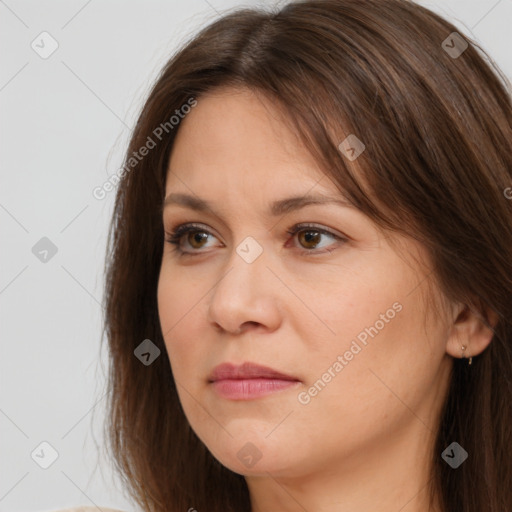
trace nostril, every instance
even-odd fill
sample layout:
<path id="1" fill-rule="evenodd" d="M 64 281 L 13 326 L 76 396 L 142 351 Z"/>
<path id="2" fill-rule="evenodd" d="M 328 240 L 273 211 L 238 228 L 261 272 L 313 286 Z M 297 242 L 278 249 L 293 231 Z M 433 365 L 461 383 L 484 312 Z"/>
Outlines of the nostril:
<path id="1" fill-rule="evenodd" d="M 259 326 L 260 325 L 258 322 L 252 321 L 247 321 L 237 330 L 235 334 L 240 334 L 250 328 Z"/>

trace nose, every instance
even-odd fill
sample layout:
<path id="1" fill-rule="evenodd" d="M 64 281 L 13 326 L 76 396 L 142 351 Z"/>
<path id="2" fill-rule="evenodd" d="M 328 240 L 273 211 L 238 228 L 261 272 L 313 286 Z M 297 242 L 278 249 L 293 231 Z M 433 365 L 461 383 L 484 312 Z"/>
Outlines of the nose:
<path id="1" fill-rule="evenodd" d="M 234 251 L 228 263 L 227 269 L 211 293 L 208 309 L 208 319 L 217 329 L 234 334 L 240 334 L 248 330 L 256 328 L 272 331 L 278 328 L 281 320 L 279 296 L 280 282 L 267 267 L 267 260 L 263 252 L 254 262 L 248 263 Z"/>

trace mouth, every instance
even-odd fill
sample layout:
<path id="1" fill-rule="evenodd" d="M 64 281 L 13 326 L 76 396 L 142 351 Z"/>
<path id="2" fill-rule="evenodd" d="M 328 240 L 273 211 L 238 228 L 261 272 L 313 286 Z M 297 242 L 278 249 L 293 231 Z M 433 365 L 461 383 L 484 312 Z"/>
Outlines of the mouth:
<path id="1" fill-rule="evenodd" d="M 224 398 L 234 400 L 247 400 L 254 399 L 269 395 L 292 387 L 296 387 L 301 381 L 297 378 L 283 373 L 268 367 L 248 362 L 238 366 L 228 363 L 224 363 L 216 367 L 210 376 L 208 381 L 218 395 Z"/>

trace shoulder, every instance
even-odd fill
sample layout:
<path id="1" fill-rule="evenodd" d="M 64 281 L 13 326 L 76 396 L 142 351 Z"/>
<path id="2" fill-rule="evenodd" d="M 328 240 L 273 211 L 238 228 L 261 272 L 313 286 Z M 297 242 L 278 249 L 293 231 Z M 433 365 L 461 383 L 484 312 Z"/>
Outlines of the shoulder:
<path id="1" fill-rule="evenodd" d="M 99 507 L 93 506 L 79 506 L 75 507 L 63 509 L 61 509 L 50 511 L 53 512 L 99 512 L 97 511 L 106 512 L 125 512 L 120 510 L 98 506 Z"/>

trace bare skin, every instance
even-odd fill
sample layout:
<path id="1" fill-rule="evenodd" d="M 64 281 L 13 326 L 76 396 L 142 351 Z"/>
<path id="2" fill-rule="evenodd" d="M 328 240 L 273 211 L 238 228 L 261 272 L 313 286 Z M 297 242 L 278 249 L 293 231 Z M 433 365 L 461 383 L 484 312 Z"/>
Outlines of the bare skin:
<path id="1" fill-rule="evenodd" d="M 245 476 L 250 492 L 253 512 L 368 512 L 427 512 L 428 503 L 429 460 L 442 402 L 447 392 L 453 357 L 461 357 L 461 344 L 467 345 L 466 357 L 482 353 L 493 334 L 461 304 L 448 305 L 444 318 L 427 314 L 424 299 L 430 269 L 427 256 L 415 240 L 400 239 L 406 251 L 400 256 L 370 219 L 354 208 L 333 204 L 311 205 L 274 217 L 268 213 L 272 201 L 309 194 L 342 197 L 269 102 L 246 90 L 220 89 L 198 99 L 198 106 L 182 121 L 169 163 L 166 192 L 189 194 L 212 202 L 212 211 L 197 211 L 172 203 L 164 209 L 163 223 L 167 234 L 184 222 L 200 224 L 195 233 L 181 237 L 182 256 L 171 243 L 165 243 L 158 288 L 158 305 L 161 325 L 183 409 L 191 426 L 213 455 L 230 470 Z M 298 378 L 296 385 L 256 399 L 234 400 L 219 396 L 207 379 L 214 367 L 223 362 L 240 363 L 252 361 Z M 263 250 L 250 264 L 236 252 L 239 246 L 254 252 L 256 245 L 244 245 L 251 236 Z M 286 231 L 300 223 L 315 224 L 291 236 Z M 404 259 L 405 253 L 420 259 Z M 340 240 L 318 228 L 346 239 Z"/>

